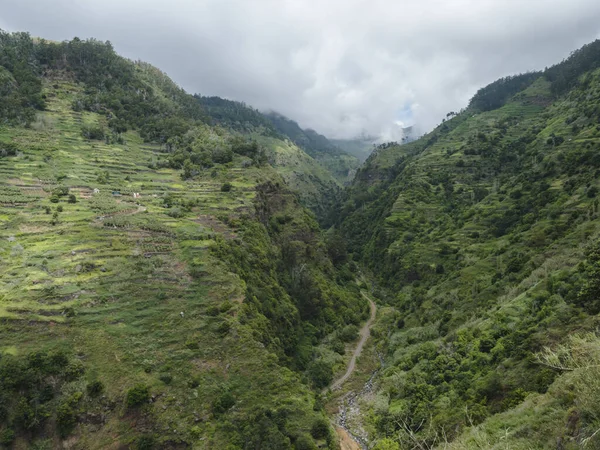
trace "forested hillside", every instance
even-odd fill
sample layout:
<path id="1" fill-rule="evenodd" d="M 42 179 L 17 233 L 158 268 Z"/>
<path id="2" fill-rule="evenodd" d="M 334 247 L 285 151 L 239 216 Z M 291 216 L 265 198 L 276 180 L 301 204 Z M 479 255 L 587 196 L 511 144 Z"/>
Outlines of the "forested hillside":
<path id="1" fill-rule="evenodd" d="M 296 122 L 274 113 L 264 114 L 243 103 L 215 97 L 205 97 L 197 95 L 195 97 L 209 116 L 211 123 L 224 127 L 233 133 L 249 137 L 258 142 L 265 150 L 268 161 L 284 178 L 288 184 L 299 196 L 300 202 L 314 212 L 321 223 L 327 222 L 329 213 L 339 201 L 343 185 L 350 181 L 359 165 L 359 160 L 336 147 L 323 136 L 311 130 L 302 130 Z"/>
<path id="2" fill-rule="evenodd" d="M 329 171 L 343 184 L 351 181 L 355 171 L 360 165 L 358 158 L 344 151 L 335 145 L 324 136 L 311 129 L 304 130 L 294 121 L 289 119 L 282 115 L 275 112 L 271 112 L 266 116 L 277 130 L 297 145 Z"/>
<path id="3" fill-rule="evenodd" d="M 346 187 L 359 162 L 326 138 L 278 114 L 264 114 L 240 102 L 186 93 L 156 67 L 119 57 L 108 42 L 79 39 L 58 43 L 0 30 L 0 448 L 291 449 L 339 448 L 332 422 L 342 437 L 358 422 L 361 440 L 378 450 L 441 448 L 600 448 L 600 206 L 600 40 L 585 46 L 560 63 L 543 71 L 505 77 L 479 90 L 462 111 L 449 114 L 440 126 L 414 142 L 380 144 Z M 353 347 L 368 316 L 370 296 L 380 303 L 364 356 L 356 361 Z M 334 393 L 327 387 L 348 368 L 349 385 Z M 355 361 L 366 384 L 360 393 L 350 391 L 362 382 L 352 374 Z M 355 402 L 333 418 L 337 401 Z M 368 335 L 370 320 L 361 331 L 360 350 Z M 362 155 L 365 145 L 347 144 Z"/>
<path id="4" fill-rule="evenodd" d="M 377 295 L 386 303 L 373 333 L 385 359 L 374 396 L 365 405 L 366 426 L 380 449 L 429 448 L 453 442 L 450 448 L 598 448 L 600 444 L 598 357 L 599 272 L 600 224 L 598 200 L 600 162 L 600 40 L 573 53 L 567 60 L 544 71 L 504 78 L 480 90 L 466 108 L 417 141 L 404 145 L 379 146 L 359 171 L 339 210 L 337 225 L 355 259 L 368 268 L 378 286 Z"/>
<path id="5" fill-rule="evenodd" d="M 270 163 L 269 149 L 251 135 L 216 126 L 203 106 L 153 66 L 120 58 L 108 42 L 75 39 L 58 44 L 35 39 L 24 33 L 0 33 L 0 309 L 0 446 L 17 449 L 34 448 L 229 448 L 300 449 L 335 448 L 335 441 L 317 394 L 345 366 L 343 338 L 368 316 L 368 306 L 354 283 L 355 274 L 333 237 L 322 234 L 312 212 L 299 205 L 297 193 Z"/>

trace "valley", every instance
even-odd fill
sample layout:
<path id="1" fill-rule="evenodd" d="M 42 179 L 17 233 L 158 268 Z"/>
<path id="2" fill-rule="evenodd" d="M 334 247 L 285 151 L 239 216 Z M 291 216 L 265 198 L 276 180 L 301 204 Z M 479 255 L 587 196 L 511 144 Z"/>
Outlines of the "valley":
<path id="1" fill-rule="evenodd" d="M 76 39 L 57 44 L 20 33 L 0 33 L 0 447 L 14 449 L 344 449 L 597 448 L 600 444 L 599 322 L 600 304 L 600 40 L 587 45 L 543 71 L 505 77 L 479 90 L 468 104 L 421 138 L 380 144 L 336 142 L 275 112 L 263 113 L 239 102 L 185 92 L 156 67 L 119 56 L 108 42 Z"/>

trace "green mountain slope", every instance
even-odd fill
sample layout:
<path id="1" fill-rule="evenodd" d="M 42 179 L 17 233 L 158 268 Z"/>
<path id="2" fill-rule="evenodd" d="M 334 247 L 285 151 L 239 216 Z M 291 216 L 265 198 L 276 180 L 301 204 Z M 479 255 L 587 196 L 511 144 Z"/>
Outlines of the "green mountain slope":
<path id="1" fill-rule="evenodd" d="M 329 171 L 342 184 L 349 182 L 352 178 L 355 171 L 360 165 L 359 159 L 336 146 L 324 136 L 310 129 L 303 130 L 296 122 L 276 112 L 272 112 L 265 115 L 273 124 L 276 130 L 288 138 L 297 145 Z"/>
<path id="2" fill-rule="evenodd" d="M 380 287 L 378 294 L 391 307 L 384 309 L 374 333 L 387 360 L 368 417 L 372 439 L 389 437 L 403 448 L 429 448 L 458 438 L 452 448 L 575 448 L 599 446 L 596 352 L 600 342 L 594 335 L 575 336 L 594 331 L 598 324 L 598 250 L 600 243 L 598 207 L 600 147 L 600 41 L 575 52 L 568 60 L 543 72 L 505 78 L 479 91 L 468 108 L 419 140 L 402 146 L 380 146 L 357 174 L 340 209 L 338 225 L 355 257 L 369 268 Z M 559 342 L 564 344 L 553 354 L 544 352 L 544 347 L 556 348 Z"/>
<path id="3" fill-rule="evenodd" d="M 373 149 L 373 148 L 377 138 L 367 136 L 353 139 L 331 139 L 332 144 L 346 152 L 354 156 L 362 163 L 364 163 Z"/>
<path id="4" fill-rule="evenodd" d="M 339 201 L 343 184 L 349 181 L 358 165 L 358 160 L 335 147 L 325 137 L 310 130 L 302 130 L 297 123 L 278 115 L 261 113 L 243 103 L 215 97 L 205 97 L 197 95 L 195 96 L 214 124 L 221 126 L 233 132 L 252 138 L 261 144 L 271 165 L 282 175 L 286 182 L 299 197 L 301 203 L 312 210 L 321 222 L 326 221 L 331 207 Z"/>
<path id="5" fill-rule="evenodd" d="M 333 339 L 341 328 L 367 318 L 368 306 L 359 294 L 348 265 L 336 258 L 315 220 L 268 161 L 268 154 L 257 142 L 210 125 L 210 117 L 196 101 L 155 68 L 118 57 L 108 42 L 74 40 L 58 44 L 32 40 L 27 34 L 0 33 L 0 75 L 2 80 L 0 124 L 0 445 L 15 448 L 251 448 L 305 449 L 334 445 L 328 423 L 316 394 L 343 364 L 343 357 L 325 359 L 320 355 L 335 342 L 318 346 L 326 336 Z"/>

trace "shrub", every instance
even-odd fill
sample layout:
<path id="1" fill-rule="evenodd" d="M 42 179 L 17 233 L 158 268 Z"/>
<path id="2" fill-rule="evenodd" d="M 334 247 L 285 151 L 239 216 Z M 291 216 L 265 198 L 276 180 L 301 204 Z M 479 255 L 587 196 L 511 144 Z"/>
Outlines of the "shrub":
<path id="1" fill-rule="evenodd" d="M 171 208 L 166 214 L 173 218 L 180 218 L 184 216 L 183 212 L 180 208 L 176 207 L 175 208 Z"/>
<path id="2" fill-rule="evenodd" d="M 105 136 L 105 131 L 101 126 L 87 125 L 83 125 L 81 131 L 82 135 L 87 139 L 92 140 L 103 140 Z"/>
<path id="3" fill-rule="evenodd" d="M 298 450 L 316 450 L 317 448 L 312 438 L 311 437 L 305 434 L 301 434 L 303 435 L 298 436 L 294 444 L 295 449 Z"/>
<path id="4" fill-rule="evenodd" d="M 329 437 L 330 431 L 329 424 L 324 418 L 320 418 L 316 421 L 315 421 L 311 428 L 311 435 L 316 439 L 324 439 Z"/>
<path id="5" fill-rule="evenodd" d="M 231 324 L 229 322 L 225 321 L 224 321 L 217 327 L 217 331 L 219 334 L 224 336 L 225 335 L 229 332 L 231 328 Z"/>
<path id="6" fill-rule="evenodd" d="M 84 374 L 85 370 L 83 364 L 79 361 L 73 361 L 66 367 L 65 372 L 65 377 L 67 381 L 73 381 L 78 379 Z"/>
<path id="7" fill-rule="evenodd" d="M 341 340 L 337 339 L 336 339 L 331 342 L 331 349 L 335 352 L 341 355 L 345 355 L 345 348 L 344 344 Z"/>
<path id="8" fill-rule="evenodd" d="M 227 182 L 221 186 L 221 191 L 224 192 L 230 192 L 232 190 L 232 186 L 231 183 Z"/>
<path id="9" fill-rule="evenodd" d="M 60 404 L 57 409 L 57 428 L 61 437 L 65 437 L 69 435 L 75 426 L 76 424 L 76 415 L 72 407 L 71 403 L 68 401 Z"/>
<path id="10" fill-rule="evenodd" d="M 399 444 L 395 441 L 389 438 L 385 438 L 380 440 L 379 440 L 373 449 L 374 450 L 400 450 L 400 448 Z"/>
<path id="11" fill-rule="evenodd" d="M 69 194 L 68 201 L 68 203 L 73 203 L 73 204 L 77 202 L 76 196 L 73 194 Z"/>
<path id="12" fill-rule="evenodd" d="M 10 428 L 6 428 L 0 432 L 0 445 L 7 446 L 8 448 L 13 441 L 15 437 L 15 435 L 14 430 Z"/>
<path id="13" fill-rule="evenodd" d="M 344 342 L 351 342 L 357 339 L 358 335 L 358 328 L 354 325 L 347 325 L 340 331 L 339 335 L 340 339 Z"/>
<path id="14" fill-rule="evenodd" d="M 173 379 L 172 375 L 167 373 L 164 373 L 159 375 L 159 379 L 164 383 L 166 384 L 170 384 L 171 383 Z"/>
<path id="15" fill-rule="evenodd" d="M 69 188 L 65 186 L 59 186 L 54 189 L 53 188 L 52 194 L 58 196 L 58 197 L 62 197 L 68 195 L 69 191 Z"/>
<path id="16" fill-rule="evenodd" d="M 56 210 L 58 212 L 63 212 L 63 207 L 60 205 L 59 205 Z"/>
<path id="17" fill-rule="evenodd" d="M 96 380 L 91 382 L 87 385 L 86 389 L 88 396 L 93 398 L 97 397 L 103 393 L 104 391 L 104 386 L 102 382 L 98 380 Z"/>
<path id="18" fill-rule="evenodd" d="M 224 391 L 218 398 L 213 401 L 212 407 L 213 413 L 217 415 L 222 414 L 229 410 L 235 403 L 235 399 L 233 395 L 228 391 Z"/>
<path id="19" fill-rule="evenodd" d="M 137 384 L 127 392 L 126 398 L 126 402 L 127 406 L 131 408 L 136 407 L 148 402 L 150 398 L 149 388 L 143 384 Z"/>
<path id="20" fill-rule="evenodd" d="M 316 360 L 311 363 L 308 369 L 308 373 L 312 381 L 317 388 L 323 388 L 330 384 L 333 378 L 333 372 L 332 368 L 330 364 L 323 360 Z"/>
<path id="21" fill-rule="evenodd" d="M 135 447 L 136 450 L 151 450 L 155 448 L 156 440 L 154 436 L 152 435 L 146 435 L 139 437 L 136 442 Z"/>

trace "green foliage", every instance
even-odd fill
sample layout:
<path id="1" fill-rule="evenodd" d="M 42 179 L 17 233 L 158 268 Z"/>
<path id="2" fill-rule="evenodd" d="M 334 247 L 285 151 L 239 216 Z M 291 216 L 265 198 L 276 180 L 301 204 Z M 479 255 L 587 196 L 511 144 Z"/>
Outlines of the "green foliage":
<path id="1" fill-rule="evenodd" d="M 10 355 L 1 355 L 0 360 L 0 427 L 4 427 L 1 437 L 3 445 L 8 445 L 17 433 L 27 433 L 28 439 L 43 434 L 44 426 L 54 416 L 58 432 L 63 436 L 68 435 L 77 423 L 76 408 L 82 393 L 75 393 L 66 397 L 61 391 L 62 386 L 72 380 L 70 367 L 80 362 L 71 361 L 63 352 L 34 352 L 22 357 L 17 357 Z"/>
<path id="2" fill-rule="evenodd" d="M 235 405 L 235 398 L 231 392 L 226 390 L 220 394 L 214 401 L 212 405 L 212 410 L 215 415 L 220 415 L 226 413 L 229 409 Z"/>
<path id="3" fill-rule="evenodd" d="M 0 432 L 0 445 L 2 445 L 8 447 L 11 445 L 15 438 L 15 433 L 13 429 L 11 428 L 6 428 L 1 431 Z"/>
<path id="4" fill-rule="evenodd" d="M 358 337 L 358 327 L 354 325 L 346 325 L 339 333 L 339 338 L 344 342 L 351 342 L 357 339 Z"/>
<path id="5" fill-rule="evenodd" d="M 128 390 L 126 396 L 126 403 L 127 407 L 132 408 L 138 407 L 149 402 L 150 396 L 150 392 L 149 387 L 143 384 L 138 384 Z"/>
<path id="6" fill-rule="evenodd" d="M 373 448 L 373 450 L 400 450 L 400 446 L 397 442 L 393 440 L 388 438 L 383 438 L 385 439 L 378 440 L 376 444 Z"/>
<path id="7" fill-rule="evenodd" d="M 469 106 L 480 111 L 489 111 L 497 109 L 505 105 L 508 100 L 514 95 L 530 86 L 535 80 L 541 76 L 541 72 L 531 72 L 528 73 L 505 77 L 498 80 L 485 87 L 478 90 L 471 100 Z"/>
<path id="8" fill-rule="evenodd" d="M 81 130 L 82 136 L 87 139 L 94 140 L 104 140 L 105 136 L 105 131 L 103 127 L 96 125 L 83 125 Z"/>
<path id="9" fill-rule="evenodd" d="M 576 303 L 580 305 L 591 314 L 598 314 L 600 311 L 600 242 L 595 242 L 589 245 L 586 254 L 586 260 L 582 266 L 584 283 L 580 288 L 576 298 Z"/>
<path id="10" fill-rule="evenodd" d="M 57 407 L 57 415 L 56 420 L 57 426 L 60 436 L 64 438 L 70 434 L 74 428 L 77 422 L 77 412 L 76 408 L 82 394 L 78 392 L 63 400 Z"/>
<path id="11" fill-rule="evenodd" d="M 233 101 L 214 96 L 212 97 L 207 97 L 196 94 L 195 97 L 209 115 L 213 123 L 244 133 L 257 132 L 271 136 L 277 137 L 277 133 L 271 122 L 260 112 L 242 102 Z"/>
<path id="12" fill-rule="evenodd" d="M 44 110 L 45 102 L 42 93 L 42 84 L 39 76 L 41 69 L 40 64 L 36 57 L 36 48 L 28 33 L 6 33 L 0 29 L 0 120 L 13 124 L 27 124 L 33 121 L 37 110 Z"/>
<path id="13" fill-rule="evenodd" d="M 1 106 L 0 155 L 8 184 L 0 188 L 0 203 L 7 237 L 0 246 L 2 266 L 0 368 L 6 361 L 21 361 L 1 374 L 0 430 L 27 448 L 50 448 L 73 433 L 82 448 L 99 448 L 110 444 L 139 446 L 146 434 L 161 430 L 161 445 L 191 445 L 200 438 L 209 447 L 316 448 L 309 429 L 319 415 L 306 370 L 320 341 L 347 324 L 357 324 L 368 311 L 353 282 L 353 270 L 344 255 L 334 265 L 313 214 L 298 204 L 295 191 L 286 188 L 281 176 L 295 165 L 287 160 L 273 170 L 274 146 L 283 146 L 313 171 L 308 175 L 294 168 L 311 193 L 317 183 L 330 201 L 339 190 L 333 178 L 297 147 L 256 128 L 241 134 L 209 125 L 198 101 L 184 92 L 156 68 L 116 56 L 109 42 L 75 39 L 61 43 L 30 39 L 22 42 L 32 48 L 19 48 L 12 34 L 10 45 L 0 51 L 23 62 L 43 91 L 48 110 L 37 104 Z M 57 345 L 75 349 L 88 370 L 78 360 L 63 358 L 54 369 L 38 354 L 30 362 L 46 371 L 29 367 L 28 351 Z M 28 77 L 2 65 L 0 101 L 36 92 L 15 92 Z M 226 182 L 236 187 L 227 194 L 218 189 Z M 80 434 L 76 427 L 81 417 L 87 423 Z M 150 383 L 157 392 L 149 406 Z"/>
<path id="14" fill-rule="evenodd" d="M 89 383 L 88 383 L 86 387 L 87 395 L 92 398 L 95 398 L 99 396 L 103 393 L 105 388 L 103 383 L 99 380 L 95 380 Z"/>
<path id="15" fill-rule="evenodd" d="M 566 60 L 547 69 L 544 73 L 545 77 L 552 83 L 551 86 L 552 92 L 557 95 L 563 94 L 577 85 L 579 77 L 586 72 L 593 70 L 600 67 L 600 40 L 596 40 L 573 52 Z"/>
<path id="16" fill-rule="evenodd" d="M 230 192 L 232 188 L 232 187 L 231 183 L 227 182 L 221 186 L 221 192 Z"/>
<path id="17" fill-rule="evenodd" d="M 317 389 L 321 389 L 327 386 L 332 382 L 333 378 L 333 371 L 332 366 L 329 362 L 322 359 L 317 359 L 310 364 L 308 368 L 308 373 L 312 382 Z"/>
<path id="18" fill-rule="evenodd" d="M 135 445 L 135 449 L 138 450 L 151 450 L 155 448 L 156 446 L 156 438 L 152 435 L 143 435 L 145 436 L 141 436 L 136 440 Z"/>
<path id="19" fill-rule="evenodd" d="M 594 329 L 600 291 L 596 285 L 598 225 L 597 185 L 598 107 L 600 100 L 600 74 L 594 69 L 598 63 L 595 44 L 548 71 L 503 79 L 477 92 L 468 110 L 455 115 L 420 140 L 400 146 L 393 144 L 374 152 L 347 191 L 335 225 L 347 241 L 348 253 L 368 268 L 379 288 L 376 294 L 392 308 L 388 318 L 372 333 L 385 353 L 386 368 L 382 370 L 378 397 L 388 399 L 368 411 L 374 415 L 367 421 L 379 437 L 393 437 L 403 449 L 419 443 L 425 449 L 437 444 L 441 435 L 452 442 L 466 427 L 496 423 L 496 417 L 521 417 L 527 422 L 539 395 L 551 402 L 561 397 L 554 390 L 556 374 L 534 362 L 534 355 L 543 347 L 562 340 L 574 330 Z M 545 431 L 554 444 L 563 424 Z M 518 448 L 538 445 L 536 439 L 523 440 Z M 563 74 L 569 88 L 559 88 Z M 511 426 L 519 429 L 515 418 Z"/>
<path id="20" fill-rule="evenodd" d="M 325 439 L 329 437 L 331 432 L 329 424 L 326 420 L 321 418 L 314 423 L 311 428 L 311 435 L 316 439 Z"/>
<path id="21" fill-rule="evenodd" d="M 303 434 L 298 437 L 294 443 L 294 446 L 295 450 L 316 450 L 317 448 L 313 440 L 311 437 L 305 434 Z"/>
<path id="22" fill-rule="evenodd" d="M 171 384 L 173 377 L 171 374 L 167 373 L 164 373 L 159 375 L 159 379 L 164 383 L 167 384 Z"/>
<path id="23" fill-rule="evenodd" d="M 240 220 L 237 231 L 244 243 L 233 241 L 221 241 L 213 249 L 214 253 L 228 262 L 228 267 L 243 278 L 246 284 L 246 299 L 244 303 L 244 320 L 256 323 L 257 331 L 260 330 L 262 342 L 274 350 L 281 358 L 297 368 L 304 369 L 308 360 L 302 344 L 323 336 L 344 323 L 356 323 L 366 312 L 364 301 L 346 287 L 338 284 L 336 278 L 323 275 L 335 271 L 318 234 L 318 226 L 312 218 L 299 209 L 295 200 L 283 186 L 269 183 L 259 186 L 256 200 L 260 223 L 244 217 Z M 265 327 L 262 317 L 268 318 L 269 326 Z M 314 326 L 302 326 L 306 323 Z"/>

